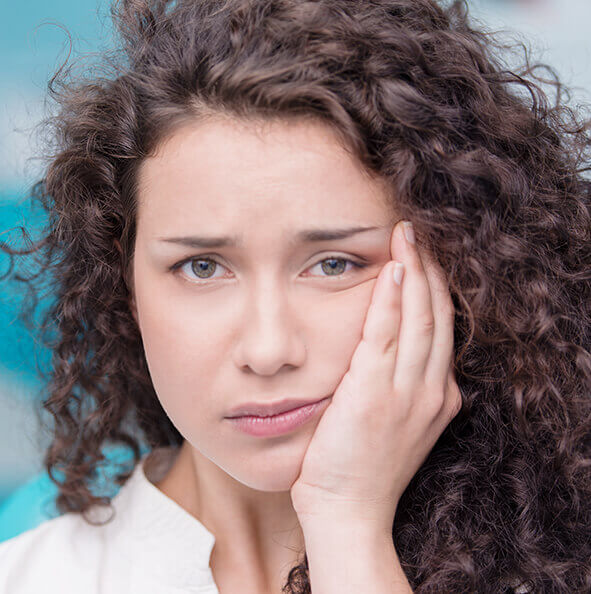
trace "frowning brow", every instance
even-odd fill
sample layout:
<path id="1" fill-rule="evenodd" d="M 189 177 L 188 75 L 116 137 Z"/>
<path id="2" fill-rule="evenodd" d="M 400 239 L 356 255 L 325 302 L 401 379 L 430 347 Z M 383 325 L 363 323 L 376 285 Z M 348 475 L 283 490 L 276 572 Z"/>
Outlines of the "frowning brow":
<path id="1" fill-rule="evenodd" d="M 380 227 L 371 226 L 369 227 L 355 227 L 335 229 L 312 229 L 299 231 L 294 237 L 295 243 L 309 243 L 330 241 L 344 239 L 363 232 L 380 229 Z M 242 243 L 237 237 L 223 236 L 218 237 L 194 236 L 179 237 L 160 238 L 161 242 L 172 243 L 194 248 L 199 248 L 242 247 Z"/>

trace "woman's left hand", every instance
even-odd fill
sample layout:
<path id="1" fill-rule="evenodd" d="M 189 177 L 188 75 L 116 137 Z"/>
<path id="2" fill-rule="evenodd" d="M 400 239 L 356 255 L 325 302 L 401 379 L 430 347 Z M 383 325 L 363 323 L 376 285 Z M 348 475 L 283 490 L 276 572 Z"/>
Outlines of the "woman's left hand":
<path id="1" fill-rule="evenodd" d="M 454 308 L 443 271 L 437 264 L 404 238 L 403 225 L 400 221 L 391 233 L 391 257 L 404 264 L 404 275 L 401 287 L 393 281 L 394 261 L 387 262 L 378 276 L 364 324 L 362 337 L 355 350 L 349 367 L 317 425 L 306 452 L 298 478 L 291 487 L 292 502 L 301 524 L 329 517 L 362 521 L 390 531 L 399 499 L 445 428 L 461 409 L 461 394 L 456 382 L 452 364 L 454 324 Z"/>

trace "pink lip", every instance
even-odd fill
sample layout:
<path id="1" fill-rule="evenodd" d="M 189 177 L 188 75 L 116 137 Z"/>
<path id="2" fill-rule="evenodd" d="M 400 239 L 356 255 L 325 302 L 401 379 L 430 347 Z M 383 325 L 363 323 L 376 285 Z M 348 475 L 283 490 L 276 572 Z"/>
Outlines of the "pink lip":
<path id="1" fill-rule="evenodd" d="M 247 403 L 234 408 L 227 417 L 231 418 L 247 416 L 268 417 L 276 415 L 318 402 L 321 399 L 313 400 L 308 400 L 286 399 L 281 401 L 270 403 Z"/>
<path id="2" fill-rule="evenodd" d="M 287 433 L 302 425 L 311 418 L 327 407 L 331 397 L 327 397 L 323 399 L 292 410 L 271 416 L 264 417 L 256 416 L 244 416 L 228 418 L 238 429 L 248 434 L 258 437 L 271 437 Z"/>

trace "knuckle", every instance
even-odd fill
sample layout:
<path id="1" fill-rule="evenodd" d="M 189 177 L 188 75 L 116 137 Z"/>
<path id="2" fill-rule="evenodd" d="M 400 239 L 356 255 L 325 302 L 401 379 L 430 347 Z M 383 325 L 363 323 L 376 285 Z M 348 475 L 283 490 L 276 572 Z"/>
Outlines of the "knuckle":
<path id="1" fill-rule="evenodd" d="M 435 325 L 435 321 L 432 312 L 427 312 L 420 315 L 418 321 L 418 330 L 426 335 L 432 334 L 434 330 Z"/>
<path id="2" fill-rule="evenodd" d="M 390 336 L 385 342 L 383 348 L 383 355 L 392 355 L 396 354 L 398 343 L 397 337 Z"/>
<path id="3" fill-rule="evenodd" d="M 451 420 L 457 416 L 461 410 L 463 405 L 462 395 L 459 389 L 456 384 L 449 394 L 448 399 L 447 410 Z"/>
<path id="4" fill-rule="evenodd" d="M 432 418 L 436 417 L 440 415 L 445 405 L 445 395 L 443 391 L 439 390 L 429 390 L 426 395 L 424 407 L 426 413 Z"/>

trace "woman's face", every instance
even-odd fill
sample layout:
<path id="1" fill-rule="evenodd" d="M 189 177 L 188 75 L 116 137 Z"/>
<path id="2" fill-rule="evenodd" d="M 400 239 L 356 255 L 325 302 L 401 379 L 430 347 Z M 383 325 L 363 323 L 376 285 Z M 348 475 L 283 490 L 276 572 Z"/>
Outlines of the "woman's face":
<path id="1" fill-rule="evenodd" d="M 253 437 L 238 430 L 226 417 L 235 406 L 249 402 L 274 402 L 288 398 L 313 400 L 332 395 L 347 370 L 359 339 L 375 281 L 382 266 L 390 260 L 389 243 L 394 222 L 383 182 L 368 177 L 324 124 L 307 121 L 255 124 L 220 119 L 181 127 L 161 145 L 156 155 L 145 160 L 139 171 L 137 234 L 133 267 L 134 313 L 140 329 L 150 374 L 157 394 L 170 419 L 190 445 L 243 484 L 264 491 L 287 491 L 296 478 L 319 416 L 290 433 L 271 438 Z M 308 241 L 299 237 L 304 231 L 348 229 L 370 226 L 374 229 L 327 241 Z M 228 245 L 214 245 L 214 238 L 228 238 Z M 198 247 L 198 238 L 207 239 L 210 247 Z"/>

